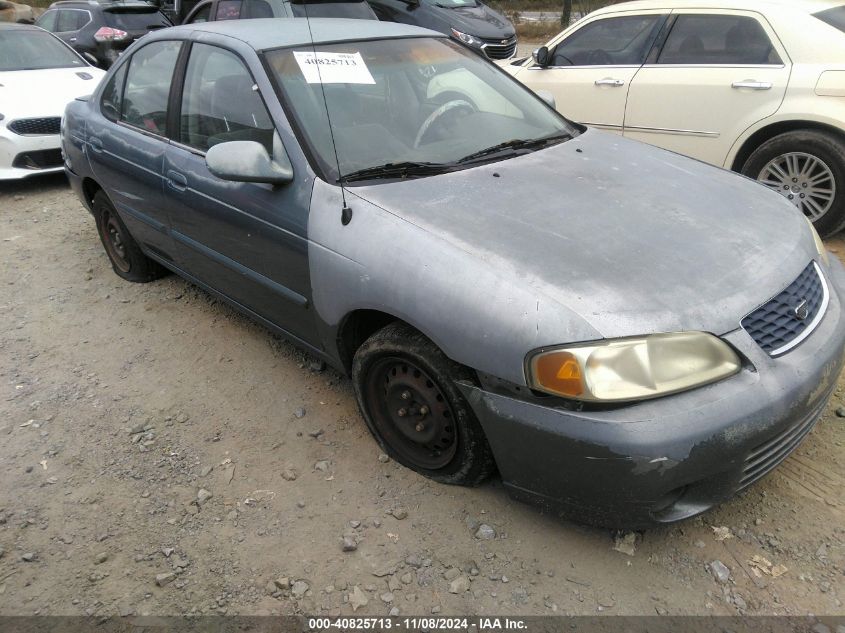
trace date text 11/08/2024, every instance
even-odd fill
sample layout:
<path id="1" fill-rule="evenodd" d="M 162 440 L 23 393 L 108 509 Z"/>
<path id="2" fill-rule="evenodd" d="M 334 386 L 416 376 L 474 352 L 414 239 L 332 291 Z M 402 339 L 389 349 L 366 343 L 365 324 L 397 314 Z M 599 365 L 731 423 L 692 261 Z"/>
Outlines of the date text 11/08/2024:
<path id="1" fill-rule="evenodd" d="M 477 618 L 451 617 L 402 617 L 346 617 L 342 618 L 308 618 L 308 630 L 319 631 L 339 630 L 343 631 L 366 630 L 382 630 L 393 629 L 414 631 L 433 630 L 450 630 L 465 631 L 473 627 L 479 631 L 525 630 L 528 626 L 524 620 L 517 618 L 481 617 Z"/>

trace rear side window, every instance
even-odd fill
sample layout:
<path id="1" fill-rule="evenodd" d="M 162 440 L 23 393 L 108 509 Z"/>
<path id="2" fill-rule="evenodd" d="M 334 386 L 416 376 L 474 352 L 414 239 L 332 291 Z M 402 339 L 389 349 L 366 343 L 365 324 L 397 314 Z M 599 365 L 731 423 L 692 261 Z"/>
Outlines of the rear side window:
<path id="1" fill-rule="evenodd" d="M 129 32 L 134 32 L 150 30 L 167 27 L 171 25 L 167 17 L 158 10 L 146 11 L 127 11 L 111 10 L 104 12 L 104 19 L 107 26 L 117 29 Z"/>
<path id="2" fill-rule="evenodd" d="M 216 20 L 228 20 L 239 19 L 241 10 L 241 0 L 220 0 L 217 5 Z"/>
<path id="3" fill-rule="evenodd" d="M 273 124 L 262 99 L 255 86 L 252 76 L 239 58 L 230 52 L 217 47 L 203 44 L 194 44 L 186 72 L 181 111 L 180 142 L 204 152 L 215 144 L 229 141 L 246 140 L 260 142 L 272 156 Z"/>
<path id="4" fill-rule="evenodd" d="M 815 17 L 843 32 L 845 32 L 845 5 L 843 5 L 814 14 Z"/>
<path id="5" fill-rule="evenodd" d="M 750 65 L 782 64 L 782 62 L 761 24 L 755 18 L 733 15 L 696 15 L 679 15 L 658 59 L 658 64 L 713 65 L 723 64 Z"/>
<path id="6" fill-rule="evenodd" d="M 51 32 L 56 32 L 56 26 L 58 11 L 54 10 L 51 10 L 46 12 L 36 20 L 35 24 L 40 27 Z"/>
<path id="7" fill-rule="evenodd" d="M 181 46 L 180 41 L 158 41 L 147 45 L 138 50 L 129 61 L 121 108 L 121 120 L 152 133 L 164 136 L 167 132 L 166 124 L 168 103 L 171 81 Z"/>
<path id="8" fill-rule="evenodd" d="M 552 58 L 552 66 L 600 66 L 639 65 L 643 63 L 654 38 L 656 25 L 665 16 L 657 15 L 643 15 L 601 19 L 589 23 L 568 37 L 555 48 Z"/>

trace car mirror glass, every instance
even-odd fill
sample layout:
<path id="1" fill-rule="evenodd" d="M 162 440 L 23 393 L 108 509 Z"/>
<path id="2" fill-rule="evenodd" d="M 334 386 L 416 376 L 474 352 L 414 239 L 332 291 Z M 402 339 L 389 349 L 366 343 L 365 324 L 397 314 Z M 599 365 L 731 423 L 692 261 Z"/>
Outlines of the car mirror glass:
<path id="1" fill-rule="evenodd" d="M 273 144 L 274 158 L 271 158 L 264 146 L 256 141 L 230 141 L 212 146 L 206 153 L 206 164 L 210 172 L 221 179 L 238 182 L 250 182 L 276 184 L 284 184 L 292 181 L 293 177 L 292 165 L 276 133 Z"/>
<path id="2" fill-rule="evenodd" d="M 550 53 L 548 47 L 543 46 L 533 51 L 532 56 L 535 63 L 539 66 L 544 67 L 548 65 L 550 60 Z"/>

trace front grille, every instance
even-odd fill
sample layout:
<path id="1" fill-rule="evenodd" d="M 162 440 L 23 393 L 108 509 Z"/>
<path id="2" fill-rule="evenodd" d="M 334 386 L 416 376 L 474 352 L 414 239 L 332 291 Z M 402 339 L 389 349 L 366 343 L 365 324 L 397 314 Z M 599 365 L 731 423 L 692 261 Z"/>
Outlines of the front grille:
<path id="1" fill-rule="evenodd" d="M 813 428 L 819 419 L 827 403 L 827 398 L 823 398 L 820 404 L 807 416 L 789 427 L 773 438 L 753 449 L 745 461 L 742 477 L 739 486 L 739 490 L 744 489 L 765 475 L 777 466 L 790 455 Z"/>
<path id="2" fill-rule="evenodd" d="M 798 343 L 812 331 L 826 307 L 827 293 L 825 282 L 816 264 L 812 261 L 792 284 L 771 300 L 744 318 L 741 322 L 742 326 L 760 347 L 773 356 L 783 353 Z"/>
<path id="3" fill-rule="evenodd" d="M 29 136 L 44 135 L 52 135 L 59 134 L 61 119 L 60 117 L 43 117 L 41 118 L 36 118 L 18 119 L 11 122 L 7 126 L 9 130 L 17 134 Z"/>
<path id="4" fill-rule="evenodd" d="M 515 35 L 507 39 L 491 39 L 481 38 L 484 43 L 483 49 L 485 53 L 489 58 L 498 60 L 511 58 L 515 53 L 517 46 L 517 38 Z"/>
<path id="5" fill-rule="evenodd" d="M 13 161 L 12 166 L 16 168 L 36 170 L 63 166 L 63 157 L 60 149 L 51 149 L 49 150 L 42 150 L 25 152 L 17 155 Z"/>

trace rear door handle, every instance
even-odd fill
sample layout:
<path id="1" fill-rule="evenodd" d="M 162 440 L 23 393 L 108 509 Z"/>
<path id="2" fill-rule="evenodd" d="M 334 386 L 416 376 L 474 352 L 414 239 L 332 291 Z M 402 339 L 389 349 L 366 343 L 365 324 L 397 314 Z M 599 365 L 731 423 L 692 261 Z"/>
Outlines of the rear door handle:
<path id="1" fill-rule="evenodd" d="M 737 89 L 748 89 L 761 91 L 770 90 L 774 85 L 770 82 L 762 82 L 751 80 L 736 81 L 732 84 L 732 88 Z"/>
<path id="2" fill-rule="evenodd" d="M 187 188 L 187 178 L 182 174 L 172 170 L 168 170 L 167 175 L 167 182 L 170 187 L 178 191 L 185 191 Z"/>
<path id="3" fill-rule="evenodd" d="M 596 86 L 602 86 L 621 87 L 625 84 L 624 80 L 612 78 L 605 78 L 594 81 Z"/>
<path id="4" fill-rule="evenodd" d="M 68 40 L 71 42 L 76 42 L 77 40 L 77 38 L 75 37 L 73 37 Z"/>
<path id="5" fill-rule="evenodd" d="M 88 143 L 92 151 L 99 153 L 103 151 L 103 145 L 101 140 L 95 137 L 88 137 Z"/>

